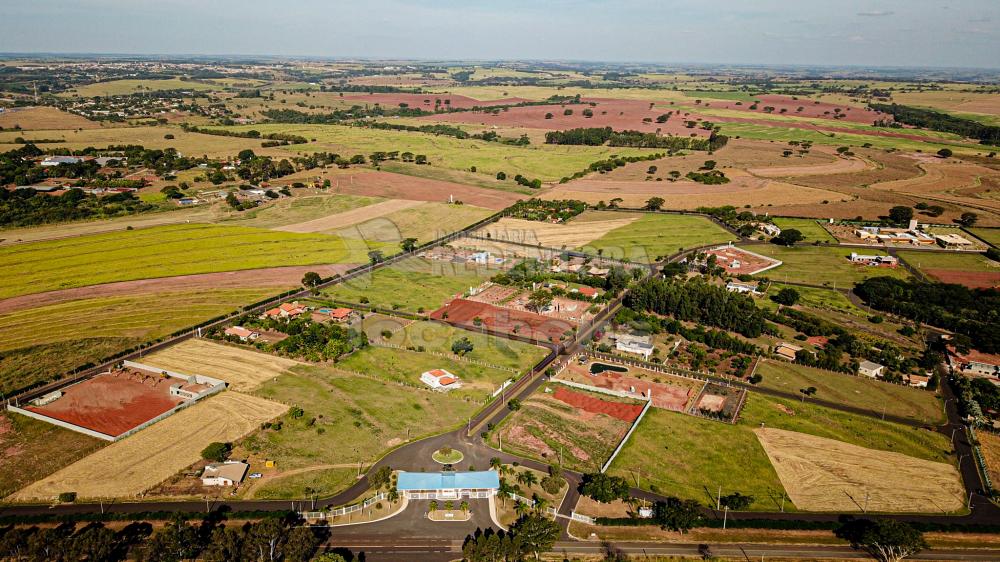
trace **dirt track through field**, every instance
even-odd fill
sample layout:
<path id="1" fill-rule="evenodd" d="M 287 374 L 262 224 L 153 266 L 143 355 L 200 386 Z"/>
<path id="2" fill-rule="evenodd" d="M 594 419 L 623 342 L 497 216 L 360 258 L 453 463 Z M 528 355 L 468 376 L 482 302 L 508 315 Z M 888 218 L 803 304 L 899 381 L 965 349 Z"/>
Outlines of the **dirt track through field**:
<path id="1" fill-rule="evenodd" d="M 628 216 L 607 220 L 583 222 L 571 221 L 567 224 L 557 224 L 508 218 L 504 218 L 478 231 L 478 235 L 489 235 L 491 239 L 541 245 L 554 248 L 569 247 L 580 247 L 602 237 L 609 232 L 637 221 L 640 215 Z"/>
<path id="2" fill-rule="evenodd" d="M 309 271 L 314 271 L 325 277 L 341 274 L 357 264 L 334 264 L 318 266 L 294 266 L 189 275 L 109 283 L 19 296 L 0 300 L 0 314 L 50 305 L 73 300 L 134 295 L 153 295 L 167 291 L 261 287 L 274 287 L 278 290 L 298 286 L 304 274 Z"/>
<path id="3" fill-rule="evenodd" d="M 810 511 L 859 512 L 865 509 L 875 512 L 924 512 L 937 513 L 957 511 L 964 506 L 965 491 L 958 472 L 953 465 L 914 458 L 899 453 L 874 450 L 834 440 L 791 431 L 757 427 L 754 431 L 766 452 L 790 498 L 798 509 Z"/>
<path id="4" fill-rule="evenodd" d="M 102 449 L 13 494 L 10 499 L 21 501 L 39 500 L 50 501 L 62 492 L 75 491 L 80 498 L 133 498 L 199 460 L 201 451 L 211 442 L 231 442 L 253 431 L 262 423 L 280 415 L 288 408 L 283 404 L 231 391 L 209 398 L 137 433 Z"/>
<path id="5" fill-rule="evenodd" d="M 287 372 L 289 368 L 302 364 L 296 361 L 231 345 L 217 343 L 203 339 L 191 339 L 142 358 L 143 364 L 184 373 L 200 374 L 219 378 L 229 383 L 231 389 L 242 391 L 252 391 L 263 383 L 273 379 Z"/>
<path id="6" fill-rule="evenodd" d="M 275 230 L 299 233 L 305 233 L 326 232 L 341 228 L 347 227 L 396 212 L 425 204 L 426 202 L 400 199 L 392 199 L 370 205 L 304 222 L 278 227 Z"/>
<path id="7" fill-rule="evenodd" d="M 331 181 L 331 192 L 339 194 L 359 195 L 392 199 L 446 203 L 452 198 L 465 204 L 496 210 L 504 209 L 525 196 L 514 192 L 477 187 L 451 182 L 380 171 L 364 171 L 348 174 L 327 170 L 320 176 Z"/>
<path id="8" fill-rule="evenodd" d="M 875 169 L 875 164 L 859 158 L 839 158 L 833 162 L 813 165 L 799 166 L 775 166 L 755 168 L 749 168 L 747 171 L 756 176 L 769 178 L 792 177 L 858 172 Z"/>

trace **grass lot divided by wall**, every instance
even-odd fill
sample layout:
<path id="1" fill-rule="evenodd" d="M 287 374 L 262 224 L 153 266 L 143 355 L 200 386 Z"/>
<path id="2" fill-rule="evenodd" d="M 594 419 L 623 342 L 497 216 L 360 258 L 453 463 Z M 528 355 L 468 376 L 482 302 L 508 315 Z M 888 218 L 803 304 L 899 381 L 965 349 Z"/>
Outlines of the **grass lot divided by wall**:
<path id="1" fill-rule="evenodd" d="M 329 495 L 348 488 L 356 481 L 358 472 L 356 468 L 328 468 L 294 474 L 266 481 L 251 491 L 253 499 L 289 499 L 300 500 L 314 496 L 322 496 Z"/>
<path id="2" fill-rule="evenodd" d="M 339 373 L 331 366 L 293 367 L 293 374 L 287 374 L 263 385 L 255 394 L 303 408 L 305 415 L 298 419 L 285 416 L 280 430 L 264 430 L 248 437 L 243 445 L 247 450 L 276 461 L 281 470 L 321 465 L 373 461 L 389 449 L 403 443 L 406 439 L 439 433 L 464 423 L 479 406 L 449 394 L 405 388 L 388 382 Z"/>
<path id="3" fill-rule="evenodd" d="M 972 272 L 1000 272 L 1000 264 L 991 260 L 980 254 L 908 251 L 899 251 L 898 256 L 912 266 L 922 271 L 928 269 L 936 269 Z"/>
<path id="4" fill-rule="evenodd" d="M 281 199 L 262 207 L 233 214 L 221 221 L 224 223 L 263 228 L 271 228 L 301 223 L 319 218 L 368 206 L 384 200 L 383 198 L 337 194 L 322 194 Z"/>
<path id="5" fill-rule="evenodd" d="M 908 274 L 904 268 L 885 268 L 857 265 L 850 262 L 848 258 L 852 250 L 848 248 L 820 246 L 797 246 L 790 248 L 773 244 L 749 246 L 748 250 L 783 261 L 783 265 L 765 272 L 760 275 L 779 282 L 785 281 L 834 286 L 845 288 L 870 277 L 885 276 L 907 278 Z M 885 255 L 884 251 L 871 248 L 862 248 L 853 250 L 868 254 Z"/>
<path id="6" fill-rule="evenodd" d="M 645 214 L 639 220 L 614 230 L 584 246 L 582 250 L 591 253 L 602 252 L 603 257 L 622 258 L 641 263 L 650 263 L 662 257 L 675 253 L 681 248 L 689 248 L 706 244 L 721 243 L 736 239 L 733 235 L 706 218 L 699 216 L 663 214 Z"/>
<path id="7" fill-rule="evenodd" d="M 996 247 L 1000 247 L 1000 228 L 974 228 L 970 231 L 982 240 Z"/>
<path id="8" fill-rule="evenodd" d="M 835 243 L 838 241 L 827 230 L 814 219 L 786 218 L 775 217 L 773 220 L 774 224 L 783 230 L 792 229 L 799 230 L 805 238 L 805 243 L 811 243 L 815 241 Z"/>
<path id="9" fill-rule="evenodd" d="M 475 268 L 467 268 L 462 264 L 448 264 L 428 261 L 421 258 L 412 258 L 378 270 L 371 274 L 358 277 L 324 290 L 323 295 L 335 299 L 359 304 L 363 297 L 368 298 L 372 306 L 386 309 L 397 308 L 411 312 L 432 311 L 440 307 L 450 298 L 480 284 L 496 272 Z"/>
<path id="10" fill-rule="evenodd" d="M 801 389 L 812 386 L 818 389 L 815 397 L 818 399 L 871 410 L 877 413 L 884 411 L 887 415 L 907 418 L 924 423 L 935 424 L 943 421 L 943 407 L 934 392 L 872 380 L 868 378 L 830 372 L 781 361 L 767 360 L 759 364 L 756 372 L 764 377 L 759 386 L 796 394 Z"/>
<path id="11" fill-rule="evenodd" d="M 826 310 L 832 310 L 866 319 L 869 315 L 862 309 L 854 305 L 842 292 L 831 289 L 787 285 L 782 283 L 773 282 L 769 287 L 768 295 L 774 295 L 783 288 L 790 288 L 798 292 L 800 299 L 798 304 L 807 307 Z M 776 310 L 779 305 L 769 298 L 764 298 L 757 301 L 759 306 Z"/>
<path id="12" fill-rule="evenodd" d="M 474 166 L 481 172 L 494 175 L 501 170 L 511 177 L 519 173 L 531 179 L 537 178 L 543 181 L 554 181 L 586 168 L 593 162 L 615 155 L 643 155 L 655 152 L 654 150 L 602 147 L 539 145 L 520 147 L 491 142 L 455 138 L 412 132 L 379 130 L 335 125 L 258 124 L 251 126 L 229 127 L 225 129 L 238 131 L 257 130 L 263 134 L 286 133 L 318 140 L 306 146 L 286 147 L 286 151 L 333 151 L 343 155 L 368 154 L 377 151 L 407 151 L 428 156 L 431 165 L 460 170 L 467 170 Z"/>
<path id="13" fill-rule="evenodd" d="M 0 298 L 102 283 L 160 277 L 280 266 L 332 263 L 365 263 L 369 246 L 380 247 L 376 244 L 325 235 L 285 233 L 244 227 L 192 224 L 184 224 L 48 241 L 0 248 L 0 268 L 3 272 L 3 284 L 0 288 Z"/>
<path id="14" fill-rule="evenodd" d="M 625 477 L 647 490 L 654 484 L 660 492 L 698 500 L 712 506 L 720 484 L 723 495 L 737 491 L 757 496 L 754 509 L 771 510 L 778 508 L 783 489 L 771 464 L 753 432 L 757 427 L 779 428 L 837 440 L 868 448 L 896 452 L 931 461 L 952 462 L 951 447 L 946 436 L 926 430 L 911 428 L 868 417 L 852 415 L 807 403 L 777 399 L 751 393 L 736 425 L 728 425 L 661 410 L 650 410 L 608 471 Z"/>
<path id="15" fill-rule="evenodd" d="M 66 372 L 86 363 L 96 361 L 132 345 L 164 336 L 178 330 L 218 316 L 282 291 L 288 287 L 253 287 L 255 288 L 186 291 L 182 292 L 106 297 L 71 301 L 0 315 L 0 389 L 0 393 L 8 392 L 42 380 L 55 380 Z"/>
<path id="16" fill-rule="evenodd" d="M 464 357 L 489 364 L 513 369 L 518 373 L 526 372 L 543 358 L 549 352 L 546 348 L 498 337 L 481 334 L 443 324 L 426 321 L 408 323 L 405 329 L 394 333 L 389 343 L 405 347 L 423 346 L 426 351 L 451 354 L 452 343 L 459 338 L 468 338 L 475 348 Z"/>
<path id="17" fill-rule="evenodd" d="M 106 442 L 38 420 L 5 411 L 0 413 L 0 450 L 4 451 L 0 458 L 0 498 L 3 498 L 33 481 L 42 478 L 105 445 Z"/>
<path id="18" fill-rule="evenodd" d="M 470 205 L 455 205 L 444 203 L 426 202 L 417 206 L 393 212 L 336 232 L 338 235 L 391 244 L 397 244 L 404 239 L 412 237 L 417 239 L 419 243 L 428 242 L 464 228 L 494 214 L 495 211 Z"/>

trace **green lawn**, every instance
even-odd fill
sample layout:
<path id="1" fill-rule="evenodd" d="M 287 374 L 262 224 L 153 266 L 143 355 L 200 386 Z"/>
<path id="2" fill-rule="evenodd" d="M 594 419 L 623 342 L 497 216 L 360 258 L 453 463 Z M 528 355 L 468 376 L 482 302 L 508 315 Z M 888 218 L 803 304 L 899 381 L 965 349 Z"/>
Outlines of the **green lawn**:
<path id="1" fill-rule="evenodd" d="M 223 223 L 264 228 L 270 228 L 300 223 L 370 205 L 384 200 L 383 198 L 337 194 L 301 196 L 277 200 L 262 207 L 232 214 L 223 219 Z"/>
<path id="2" fill-rule="evenodd" d="M 814 241 L 837 243 L 836 239 L 814 219 L 790 218 L 785 218 L 775 217 L 773 220 L 774 224 L 783 230 L 790 229 L 795 229 L 800 231 L 805 238 L 805 242 L 810 243 Z"/>
<path id="3" fill-rule="evenodd" d="M 338 235 L 395 245 L 407 238 L 416 238 L 419 243 L 425 243 L 462 229 L 491 215 L 496 211 L 470 205 L 455 205 L 444 203 L 427 202 L 418 206 L 393 212 L 374 219 L 356 224 L 348 228 L 329 232 Z"/>
<path id="4" fill-rule="evenodd" d="M 502 367 L 513 369 L 520 373 L 525 373 L 548 353 L 547 349 L 529 344 L 473 332 L 434 322 L 421 321 L 408 324 L 405 329 L 395 333 L 388 342 L 403 347 L 423 347 L 426 351 L 447 354 L 451 354 L 451 347 L 454 341 L 460 338 L 468 338 L 475 348 L 466 354 L 467 358 Z"/>
<path id="5" fill-rule="evenodd" d="M 933 269 L 953 270 L 973 272 L 1000 272 L 1000 264 L 991 260 L 980 254 L 908 251 L 898 251 L 899 257 L 918 270 Z"/>
<path id="6" fill-rule="evenodd" d="M 970 229 L 975 236 L 995 247 L 1000 247 L 1000 228 L 984 228 L 974 228 Z"/>
<path id="7" fill-rule="evenodd" d="M 281 133 L 298 135 L 318 141 L 305 146 L 299 145 L 288 147 L 288 151 L 332 151 L 346 155 L 361 154 L 366 155 L 376 151 L 407 151 L 427 156 L 431 166 L 460 170 L 468 170 L 475 166 L 478 172 L 494 175 L 503 170 L 510 178 L 519 173 L 532 179 L 537 178 L 543 181 L 554 181 L 587 168 L 592 162 L 608 158 L 613 154 L 622 156 L 651 154 L 653 150 L 624 148 L 546 145 L 512 146 L 498 143 L 439 136 L 415 132 L 381 130 L 335 125 L 257 124 L 250 126 L 226 127 L 238 131 L 259 130 L 262 134 Z"/>
<path id="8" fill-rule="evenodd" d="M 760 98 L 747 92 L 734 91 L 692 90 L 694 91 L 683 91 L 684 96 L 695 99 L 707 99 L 709 104 L 713 100 L 720 100 L 735 101 L 752 102 Z"/>
<path id="9" fill-rule="evenodd" d="M 868 313 L 854 305 L 842 292 L 831 289 L 787 285 L 782 283 L 772 282 L 768 292 L 769 297 L 784 288 L 790 288 L 798 292 L 800 299 L 798 304 L 808 307 L 826 310 L 832 310 L 856 316 L 860 318 L 868 318 Z M 757 300 L 759 306 L 776 309 L 778 305 L 769 298 Z"/>
<path id="10" fill-rule="evenodd" d="M 355 278 L 325 290 L 322 295 L 335 299 L 355 303 L 360 303 L 362 298 L 368 298 L 371 305 L 387 309 L 396 308 L 412 312 L 432 311 L 443 305 L 446 300 L 479 285 L 494 273 L 484 269 L 468 268 L 463 264 L 453 264 L 412 258 L 378 270 L 371 274 Z"/>
<path id="11" fill-rule="evenodd" d="M 261 486 L 255 489 L 253 495 L 254 499 L 294 499 L 299 500 L 314 496 L 321 497 L 334 494 L 349 487 L 356 481 L 357 473 L 357 468 L 331 468 L 299 473 L 264 482 Z"/>
<path id="12" fill-rule="evenodd" d="M 592 253 L 602 252 L 604 256 L 629 260 L 641 263 L 650 263 L 677 252 L 681 248 L 689 248 L 706 244 L 721 243 L 736 239 L 733 235 L 704 217 L 685 215 L 657 214 L 644 214 L 641 218 L 627 225 L 613 230 L 584 246 L 581 250 Z"/>
<path id="13" fill-rule="evenodd" d="M 784 264 L 761 275 L 779 282 L 787 281 L 832 286 L 843 288 L 851 286 L 855 283 L 874 276 L 890 276 L 900 278 L 908 277 L 906 270 L 901 267 L 895 269 L 855 265 L 849 261 L 850 249 L 837 247 L 803 245 L 790 248 L 773 244 L 763 244 L 747 247 L 750 251 L 780 260 Z M 883 251 L 864 247 L 863 253 L 869 254 L 886 255 Z"/>
<path id="14" fill-rule="evenodd" d="M 293 469 L 320 465 L 375 461 L 386 451 L 402 443 L 408 438 L 413 439 L 446 431 L 462 424 L 478 409 L 479 405 L 450 394 L 412 389 L 386 381 L 344 374 L 329 366 L 299 366 L 292 369 L 293 373 L 284 375 L 264 384 L 254 394 L 303 408 L 304 414 L 299 418 L 293 418 L 290 413 L 283 417 L 280 430 L 271 429 L 259 431 L 244 440 L 242 446 L 249 451 L 276 461 L 281 469 Z"/>
<path id="15" fill-rule="evenodd" d="M 0 457 L 0 498 L 5 497 L 23 487 L 46 476 L 104 446 L 106 442 L 86 435 L 14 413 L 0 411 L 0 449 L 3 453 Z"/>
<path id="16" fill-rule="evenodd" d="M 933 392 L 873 380 L 868 378 L 830 372 L 781 361 L 768 360 L 760 364 L 756 372 L 764 377 L 759 386 L 796 394 L 803 388 L 812 387 L 817 388 L 816 398 L 827 401 L 868 409 L 877 413 L 884 410 L 887 415 L 908 418 L 919 422 L 935 424 L 943 421 L 943 409 L 940 401 Z"/>
<path id="17" fill-rule="evenodd" d="M 240 289 L 194 290 L 177 292 L 106 297 L 70 301 L 0 315 L 0 392 L 7 392 L 40 380 L 54 380 L 69 370 L 89 362 L 95 361 L 138 343 L 155 339 L 226 313 L 286 289 L 288 287 L 256 287 Z"/>
<path id="18" fill-rule="evenodd" d="M 176 90 L 199 91 L 220 90 L 221 87 L 203 83 L 187 81 L 175 78 L 169 79 L 141 80 L 131 79 L 100 82 L 77 87 L 69 91 L 65 96 L 79 95 L 81 97 L 88 97 L 131 94 L 143 91 L 159 91 Z"/>
<path id="19" fill-rule="evenodd" d="M 282 266 L 333 263 L 365 263 L 369 246 L 361 241 L 319 234 L 298 234 L 243 227 L 196 224 L 182 224 L 0 247 L 0 268 L 1 272 L 0 298 L 103 283 L 180 275 Z"/>
<path id="20" fill-rule="evenodd" d="M 608 471 L 623 476 L 647 490 L 655 486 L 660 493 L 698 500 L 706 505 L 714 505 L 719 485 L 723 494 L 737 492 L 754 495 L 757 500 L 751 509 L 774 510 L 779 506 L 783 488 L 767 456 L 752 430 L 761 426 L 795 431 L 838 440 L 868 448 L 897 452 L 919 458 L 940 462 L 952 462 L 951 447 L 946 436 L 926 430 L 911 428 L 869 417 L 852 415 L 807 403 L 775 399 L 751 393 L 736 425 L 729 425 L 661 410 L 650 410 Z M 790 507 L 790 502 L 785 501 L 786 512 Z"/>

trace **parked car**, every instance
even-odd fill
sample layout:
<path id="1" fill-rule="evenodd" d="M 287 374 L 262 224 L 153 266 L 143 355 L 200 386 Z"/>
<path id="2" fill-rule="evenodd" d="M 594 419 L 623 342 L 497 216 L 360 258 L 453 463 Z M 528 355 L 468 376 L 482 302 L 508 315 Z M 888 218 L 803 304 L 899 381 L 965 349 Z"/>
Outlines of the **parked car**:
<path id="1" fill-rule="evenodd" d="M 256 472 L 255 473 L 251 473 L 249 476 L 249 478 L 254 479 L 262 478 L 262 473 Z"/>

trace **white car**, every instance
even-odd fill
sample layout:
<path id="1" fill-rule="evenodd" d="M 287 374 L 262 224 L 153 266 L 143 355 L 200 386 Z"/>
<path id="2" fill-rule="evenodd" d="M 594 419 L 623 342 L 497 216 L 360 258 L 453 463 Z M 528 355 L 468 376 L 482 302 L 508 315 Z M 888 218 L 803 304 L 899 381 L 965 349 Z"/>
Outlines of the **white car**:
<path id="1" fill-rule="evenodd" d="M 263 477 L 262 473 L 256 472 L 255 473 L 251 473 L 249 476 L 249 478 L 254 479 L 258 479 Z"/>

